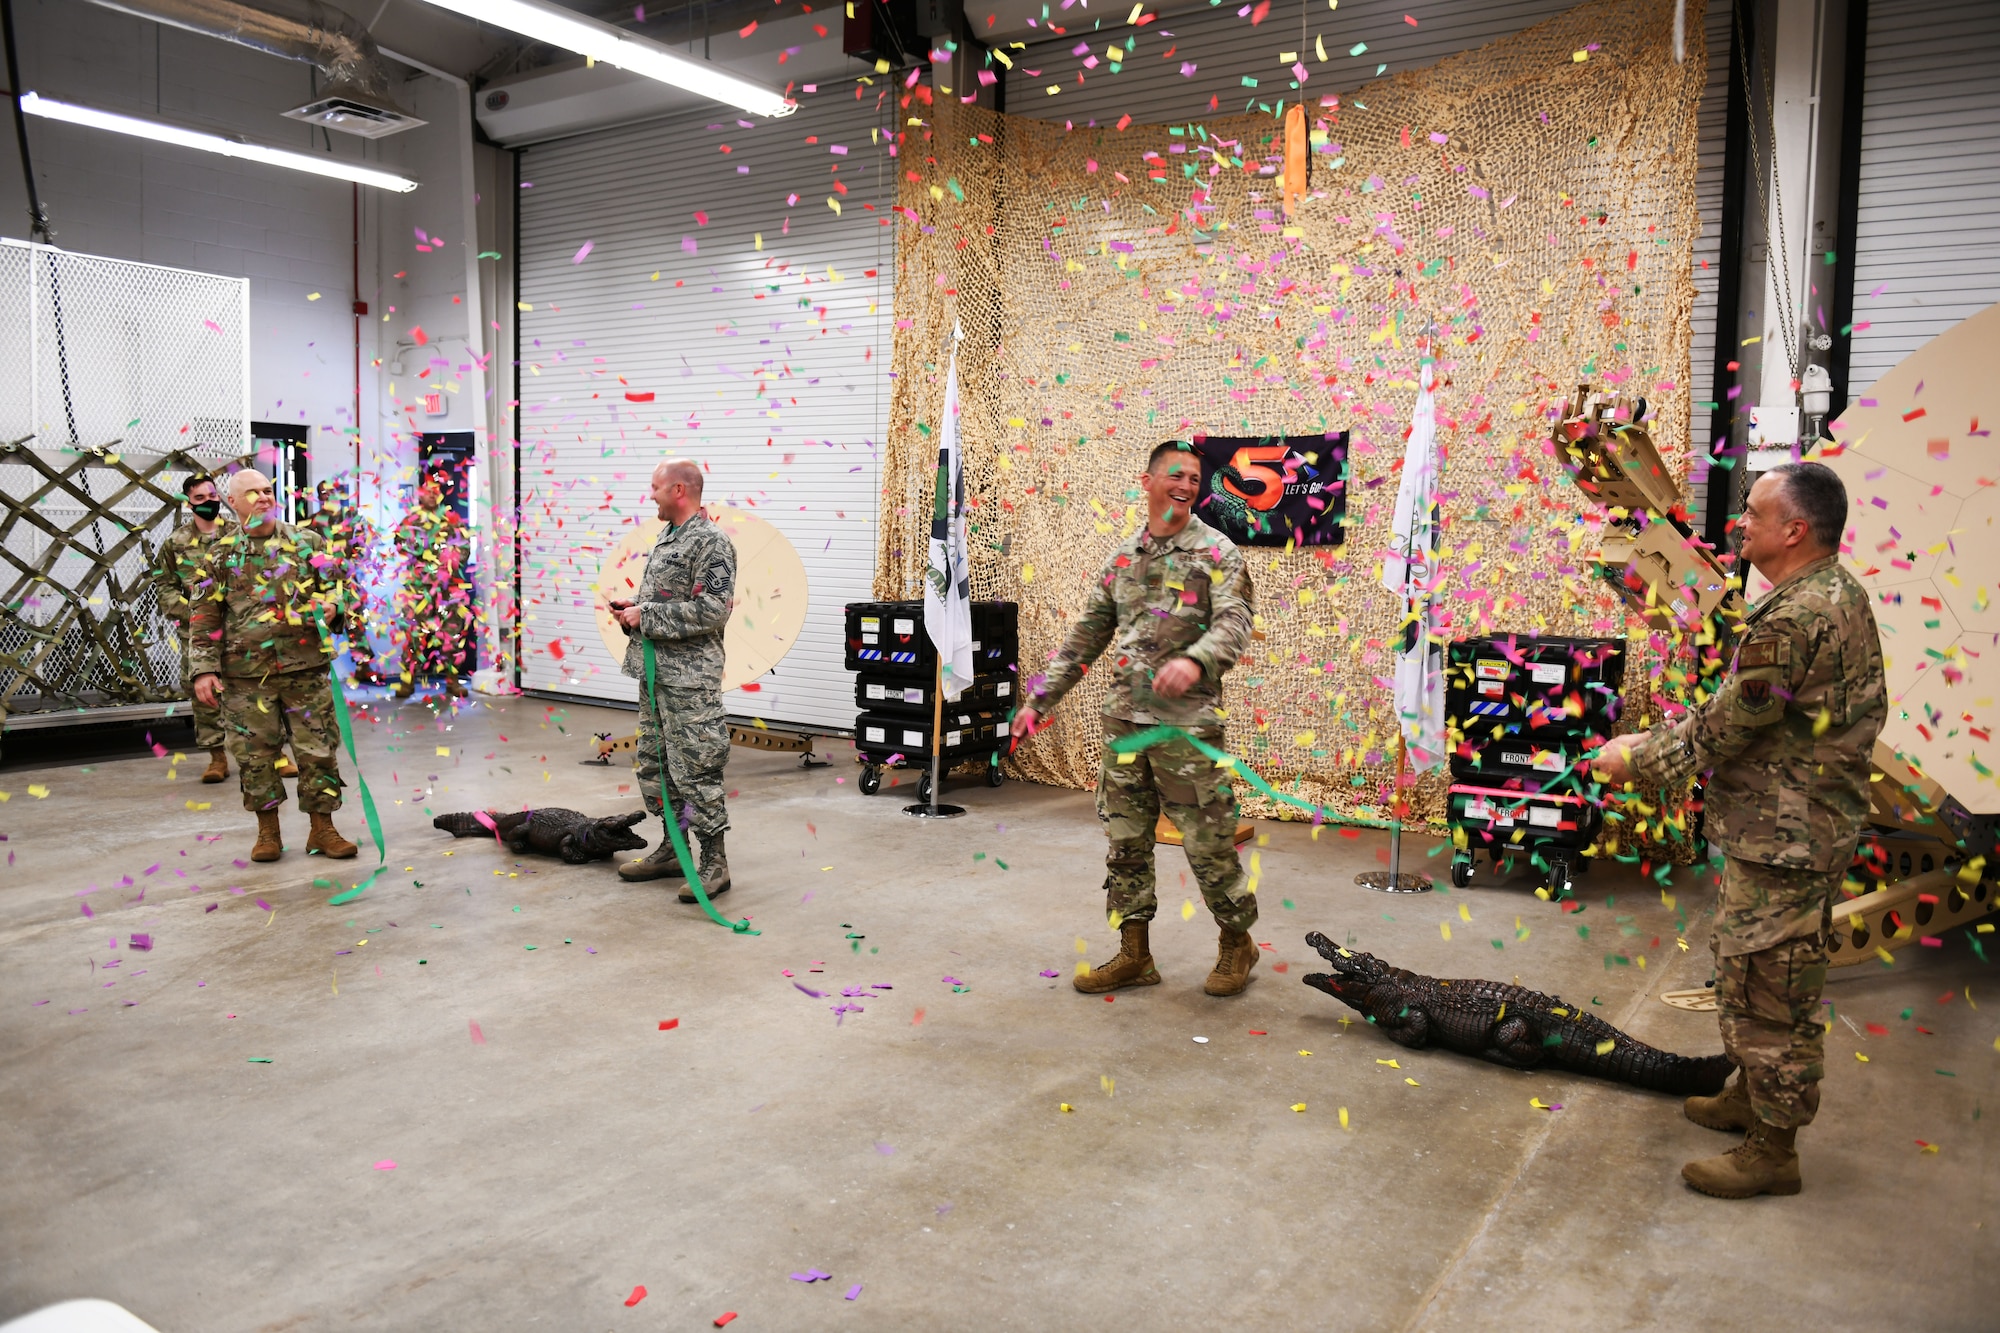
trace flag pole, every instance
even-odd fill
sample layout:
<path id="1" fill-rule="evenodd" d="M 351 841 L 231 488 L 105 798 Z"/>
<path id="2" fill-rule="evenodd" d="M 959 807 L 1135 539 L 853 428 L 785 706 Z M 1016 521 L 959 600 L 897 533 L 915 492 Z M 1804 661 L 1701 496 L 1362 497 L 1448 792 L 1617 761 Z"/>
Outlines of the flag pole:
<path id="1" fill-rule="evenodd" d="M 938 798 L 940 793 L 942 774 L 941 757 L 944 741 L 942 726 L 942 688 L 944 664 L 943 655 L 938 653 L 933 688 L 934 716 L 931 743 L 932 750 L 929 813 L 933 818 L 939 814 Z"/>

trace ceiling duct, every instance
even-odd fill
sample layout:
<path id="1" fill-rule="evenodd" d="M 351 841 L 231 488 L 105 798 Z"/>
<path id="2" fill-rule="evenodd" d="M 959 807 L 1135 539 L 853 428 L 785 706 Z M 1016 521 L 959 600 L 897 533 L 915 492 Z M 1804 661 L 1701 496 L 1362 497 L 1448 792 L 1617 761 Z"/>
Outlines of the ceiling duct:
<path id="1" fill-rule="evenodd" d="M 426 123 L 401 108 L 390 94 L 390 69 L 365 28 L 349 14 L 314 0 L 264 0 L 256 7 L 233 0 L 90 0 L 99 6 L 316 66 L 325 84 L 310 102 L 282 113 L 288 117 L 367 138 L 379 138 Z"/>

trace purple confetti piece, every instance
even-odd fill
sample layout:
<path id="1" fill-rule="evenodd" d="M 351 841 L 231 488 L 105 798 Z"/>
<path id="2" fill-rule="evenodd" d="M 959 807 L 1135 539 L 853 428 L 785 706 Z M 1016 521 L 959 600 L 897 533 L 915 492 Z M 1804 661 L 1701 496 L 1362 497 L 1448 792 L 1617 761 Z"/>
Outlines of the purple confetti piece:
<path id="1" fill-rule="evenodd" d="M 871 983 L 869 989 L 890 990 L 894 989 L 893 985 L 885 983 Z"/>
<path id="2" fill-rule="evenodd" d="M 848 1290 L 844 1298 L 849 1301 L 856 1301 L 858 1297 L 863 1289 L 862 1284 L 856 1284 Z"/>
<path id="3" fill-rule="evenodd" d="M 1051 969 L 1044 969 L 1038 974 L 1045 978 L 1054 978 L 1059 976 L 1058 971 Z"/>
<path id="4" fill-rule="evenodd" d="M 140 951 L 150 951 L 153 945 L 152 937 L 147 934 L 132 934 L 128 942 L 130 948 Z"/>
<path id="5" fill-rule="evenodd" d="M 794 980 L 794 987 L 801 992 L 812 998 L 825 998 L 826 993 L 814 990 Z"/>
<path id="6" fill-rule="evenodd" d="M 274 910 L 270 904 L 260 897 L 254 901 L 260 910 L 270 911 Z"/>
<path id="7" fill-rule="evenodd" d="M 955 977 L 947 975 L 941 978 L 942 983 L 956 986 L 965 984 Z"/>
<path id="8" fill-rule="evenodd" d="M 218 909 L 219 905 L 220 904 L 212 903 L 206 906 L 204 910 L 205 912 L 212 912 Z"/>
<path id="9" fill-rule="evenodd" d="M 887 1156 L 894 1155 L 896 1150 L 892 1144 L 878 1142 L 875 1146 L 876 1150 L 880 1155 Z"/>

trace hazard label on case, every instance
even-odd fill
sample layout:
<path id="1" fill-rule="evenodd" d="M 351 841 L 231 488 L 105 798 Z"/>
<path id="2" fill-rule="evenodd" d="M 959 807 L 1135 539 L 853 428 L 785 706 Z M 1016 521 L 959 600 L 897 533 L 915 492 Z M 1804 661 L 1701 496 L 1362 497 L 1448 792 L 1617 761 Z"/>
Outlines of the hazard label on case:
<path id="1" fill-rule="evenodd" d="M 1475 664 L 1477 678 L 1484 680 L 1498 679 L 1504 681 L 1510 674 L 1510 664 L 1503 660 L 1478 659 Z"/>

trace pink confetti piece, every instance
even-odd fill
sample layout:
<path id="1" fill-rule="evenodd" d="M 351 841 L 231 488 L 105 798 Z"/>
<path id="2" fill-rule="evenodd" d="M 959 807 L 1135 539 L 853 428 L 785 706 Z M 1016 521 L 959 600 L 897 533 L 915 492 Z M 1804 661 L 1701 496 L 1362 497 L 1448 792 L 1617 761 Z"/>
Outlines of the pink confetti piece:
<path id="1" fill-rule="evenodd" d="M 645 1285 L 636 1285 L 624 1303 L 625 1307 L 633 1307 L 645 1299 L 648 1293 Z"/>
<path id="2" fill-rule="evenodd" d="M 470 1037 L 474 1044 L 483 1045 L 487 1043 L 480 1026 L 476 1020 L 468 1020 Z"/>
<path id="3" fill-rule="evenodd" d="M 588 257 L 594 247 L 594 241 L 587 240 L 576 253 L 572 260 L 573 265 L 580 264 Z"/>
<path id="4" fill-rule="evenodd" d="M 397 1169 L 397 1163 L 392 1160 L 384 1159 L 374 1164 L 373 1169 L 380 1171 L 384 1171 Z"/>

